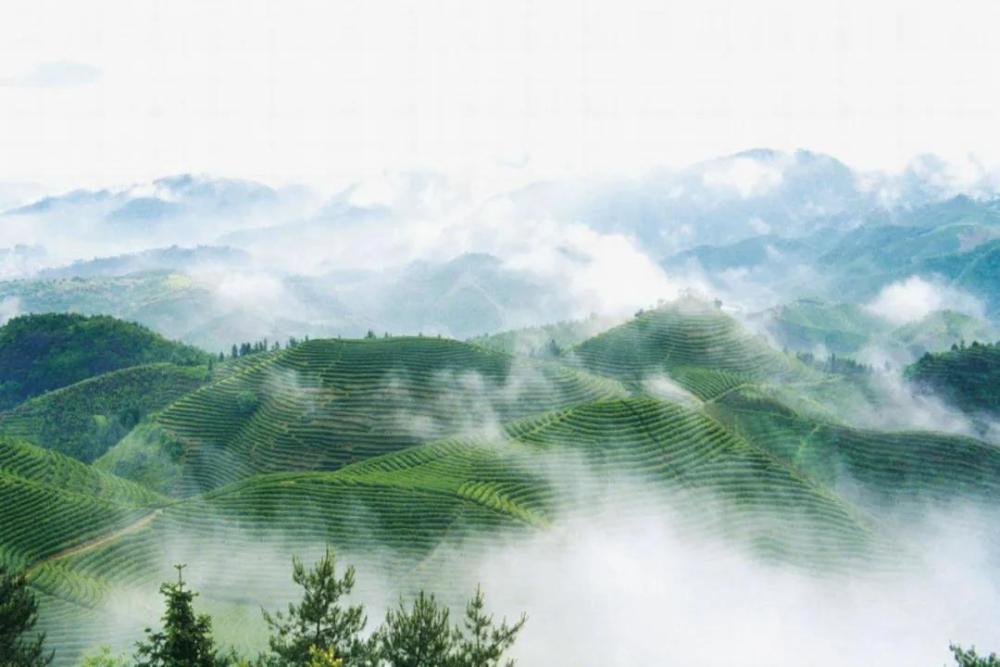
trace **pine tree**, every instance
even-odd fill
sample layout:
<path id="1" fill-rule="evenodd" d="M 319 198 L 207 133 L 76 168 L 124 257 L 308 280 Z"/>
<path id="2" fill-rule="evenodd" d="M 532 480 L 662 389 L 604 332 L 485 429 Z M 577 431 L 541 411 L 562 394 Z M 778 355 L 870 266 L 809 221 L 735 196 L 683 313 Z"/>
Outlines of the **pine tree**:
<path id="1" fill-rule="evenodd" d="M 485 612 L 485 599 L 481 589 L 477 587 L 476 593 L 467 605 L 464 623 L 464 631 L 460 631 L 461 636 L 452 665 L 456 667 L 500 667 L 503 655 L 515 642 L 517 636 L 528 619 L 523 615 L 514 625 L 508 625 L 506 619 L 502 620 L 499 627 L 494 627 L 494 617 Z M 514 665 L 514 660 L 509 660 L 503 665 L 510 667 Z"/>
<path id="2" fill-rule="evenodd" d="M 290 604 L 287 613 L 263 614 L 272 631 L 269 644 L 272 655 L 271 664 L 284 666 L 309 666 L 311 659 L 311 651 L 330 651 L 344 662 L 345 667 L 367 664 L 369 649 L 360 637 L 367 620 L 361 606 L 342 606 L 341 599 L 350 594 L 355 582 L 355 569 L 349 566 L 341 578 L 337 577 L 335 555 L 329 547 L 322 558 L 308 572 L 299 559 L 293 558 L 293 581 L 304 589 L 302 600 L 298 605 Z"/>
<path id="3" fill-rule="evenodd" d="M 146 628 L 147 640 L 138 644 L 135 660 L 138 667 L 222 667 L 230 662 L 217 653 L 211 634 L 211 619 L 206 615 L 196 615 L 193 609 L 193 599 L 198 594 L 186 589 L 182 576 L 183 565 L 177 565 L 178 579 L 177 583 L 164 583 L 159 590 L 166 599 L 166 610 L 162 619 L 164 628 L 158 632 Z"/>
<path id="4" fill-rule="evenodd" d="M 53 655 L 44 651 L 44 633 L 29 637 L 37 621 L 37 601 L 29 589 L 23 574 L 10 574 L 0 566 L 0 667 L 43 667 L 52 661 Z"/>
<path id="5" fill-rule="evenodd" d="M 958 667 L 1000 667 L 1000 658 L 994 653 L 982 656 L 978 655 L 974 648 L 966 649 L 954 644 L 949 647 L 952 652 Z"/>
<path id="6" fill-rule="evenodd" d="M 448 608 L 438 605 L 433 595 L 428 595 L 421 591 L 413 603 L 412 610 L 408 610 L 401 599 L 398 610 L 388 610 L 383 629 L 378 634 L 379 658 L 392 667 L 441 667 L 450 665 L 456 635 L 449 625 L 449 613 Z"/>

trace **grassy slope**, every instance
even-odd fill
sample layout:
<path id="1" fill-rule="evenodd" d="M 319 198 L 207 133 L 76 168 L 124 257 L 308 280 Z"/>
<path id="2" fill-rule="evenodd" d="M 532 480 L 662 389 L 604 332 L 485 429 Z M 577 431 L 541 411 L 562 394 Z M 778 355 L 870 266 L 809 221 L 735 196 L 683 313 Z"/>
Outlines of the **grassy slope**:
<path id="1" fill-rule="evenodd" d="M 104 316 L 87 317 L 73 314 L 25 315 L 11 319 L 0 330 L 0 409 L 9 408 L 31 397 L 112 371 L 142 364 L 169 361 L 190 365 L 205 362 L 208 356 L 194 348 L 170 341 L 140 325 Z"/>
<path id="2" fill-rule="evenodd" d="M 65 549 L 107 533 L 128 524 L 149 512 L 151 507 L 165 501 L 162 497 L 140 486 L 104 473 L 57 453 L 40 449 L 22 441 L 1 437 L 0 442 L 0 560 L 13 567 L 23 567 Z"/>
<path id="3" fill-rule="evenodd" d="M 86 462 L 96 460 L 142 417 L 163 408 L 202 384 L 205 377 L 205 366 L 184 366 L 162 363 L 128 368 L 100 375 L 28 400 L 7 413 L 0 415 L 0 433 L 21 438 Z"/>
<path id="4" fill-rule="evenodd" d="M 733 319 L 713 306 L 696 300 L 683 300 L 642 314 L 630 321 L 588 340 L 571 351 L 569 355 L 590 371 L 618 379 L 639 388 L 645 379 L 659 375 L 668 375 L 702 400 L 708 399 L 735 386 L 749 382 L 791 382 L 818 381 L 820 375 L 795 360 L 771 348 L 763 338 L 750 334 Z"/>
<path id="5" fill-rule="evenodd" d="M 625 395 L 620 384 L 550 363 L 524 361 L 456 341 L 427 338 L 391 338 L 366 341 L 314 340 L 247 365 L 223 380 L 199 390 L 176 402 L 157 421 L 184 445 L 187 476 L 180 495 L 213 488 L 263 471 L 328 470 L 468 429 L 480 430 L 492 424 L 573 403 Z"/>
<path id="6" fill-rule="evenodd" d="M 810 402 L 820 403 L 842 386 L 770 348 L 713 307 L 683 303 L 655 311 L 579 345 L 566 360 L 619 380 L 639 394 L 648 374 L 667 374 L 704 401 L 684 406 L 626 394 L 621 384 L 553 363 L 527 362 L 453 341 L 423 338 L 364 341 L 313 341 L 291 350 L 243 359 L 218 371 L 217 381 L 177 401 L 157 422 L 143 425 L 151 440 L 178 438 L 184 445 L 182 491 L 211 490 L 168 505 L 133 532 L 36 568 L 32 578 L 46 594 L 46 626 L 55 645 L 71 652 L 88 640 L 85 628 L 73 622 L 107 597 L 112 582 L 152 589 L 164 565 L 164 546 L 184 544 L 191 555 L 247 552 L 274 539 L 284 555 L 329 541 L 348 553 L 362 553 L 397 573 L 421 575 L 447 563 L 442 545 L 457 543 L 471 557 L 498 536 L 517 537 L 567 514 L 586 517 L 607 509 L 636 516 L 660 512 L 665 497 L 687 524 L 745 545 L 756 554 L 825 569 L 852 567 L 883 549 L 879 520 L 867 518 L 841 495 L 847 483 L 865 488 L 849 498 L 943 502 L 962 494 L 995 502 L 1000 492 L 998 450 L 975 440 L 920 433 L 883 433 L 854 429 L 807 415 Z M 259 563 L 256 581 L 287 578 L 287 558 Z M 813 392 L 791 404 L 788 386 Z M 101 463 L 114 470 L 114 449 Z M 241 394 L 255 398 L 249 410 Z M 486 436 L 462 435 L 474 429 Z"/>

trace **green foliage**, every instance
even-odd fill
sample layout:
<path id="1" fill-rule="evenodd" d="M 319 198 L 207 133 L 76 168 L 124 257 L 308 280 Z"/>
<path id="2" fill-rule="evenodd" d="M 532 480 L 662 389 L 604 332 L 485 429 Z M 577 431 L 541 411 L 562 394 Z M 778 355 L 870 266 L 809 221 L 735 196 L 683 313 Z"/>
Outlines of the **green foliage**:
<path id="1" fill-rule="evenodd" d="M 625 390 L 619 383 L 555 364 L 531 360 L 519 360 L 458 341 L 397 337 L 366 340 L 310 340 L 278 352 L 239 358 L 230 375 L 175 401 L 156 420 L 188 446 L 184 465 L 193 486 L 187 494 L 210 490 L 257 473 L 299 470 L 329 470 L 448 435 L 481 420 L 507 420 L 587 400 L 625 396 Z"/>
<path id="2" fill-rule="evenodd" d="M 170 341 L 142 326 L 105 316 L 86 317 L 74 314 L 45 314 L 21 316 L 11 319 L 0 330 L 0 409 L 10 408 L 31 397 L 118 369 L 156 362 L 169 362 L 181 365 L 200 365 L 208 359 L 206 354 L 194 348 Z"/>
<path id="3" fill-rule="evenodd" d="M 44 646 L 45 635 L 33 632 L 38 617 L 37 603 L 22 574 L 11 574 L 0 565 L 0 667 L 43 667 L 52 661 L 52 655 L 46 652 Z"/>
<path id="4" fill-rule="evenodd" d="M 96 654 L 85 656 L 81 662 L 80 667 L 130 667 L 129 662 L 127 657 L 123 655 L 114 655 L 109 646 L 102 646 Z"/>
<path id="5" fill-rule="evenodd" d="M 343 667 L 343 659 L 337 658 L 334 651 L 328 648 L 324 650 L 311 646 L 309 650 L 310 654 L 310 661 L 306 667 Z"/>
<path id="6" fill-rule="evenodd" d="M 56 450 L 85 462 L 93 462 L 119 441 L 147 415 L 164 407 L 202 384 L 203 374 L 199 367 L 183 367 L 170 364 L 154 364 L 113 371 L 40 396 L 25 402 L 6 415 L 0 416 L 0 432 L 23 438 L 44 447 Z"/>
<path id="7" fill-rule="evenodd" d="M 182 573 L 183 566 L 178 566 L 178 581 L 174 583 L 164 583 L 159 591 L 166 599 L 166 610 L 162 618 L 163 630 L 155 632 L 147 627 L 145 641 L 138 643 L 135 659 L 138 667 L 223 667 L 230 664 L 229 659 L 217 652 L 211 633 L 211 619 L 206 615 L 196 615 L 193 608 L 193 600 L 197 594 L 185 588 Z"/>
<path id="8" fill-rule="evenodd" d="M 503 656 L 514 644 L 527 619 L 524 615 L 511 626 L 504 618 L 499 626 L 495 626 L 493 616 L 485 612 L 485 597 L 481 588 L 477 588 L 475 595 L 467 604 L 463 627 L 457 634 L 458 638 L 453 663 L 456 667 L 500 667 Z M 513 667 L 514 661 L 510 660 L 503 663 L 506 667 Z"/>
<path id="9" fill-rule="evenodd" d="M 27 443 L 0 437 L 0 565 L 4 562 L 17 567 L 25 567 L 44 558 L 122 528 L 148 514 L 163 498 L 142 487 L 97 470 L 62 455 L 35 447 Z M 41 586 L 43 590 L 48 589 L 50 582 L 46 581 Z M 39 586 L 39 582 L 33 578 L 32 584 Z"/>
<path id="10" fill-rule="evenodd" d="M 157 492 L 170 494 L 182 474 L 183 445 L 156 423 L 144 422 L 137 426 L 93 463 L 95 468 L 109 472 L 119 477 L 139 483 Z"/>
<path id="11" fill-rule="evenodd" d="M 966 649 L 954 644 L 949 647 L 952 652 L 958 667 L 1000 667 L 1000 660 L 994 652 L 986 656 L 979 656 L 976 652 L 974 647 Z"/>
<path id="12" fill-rule="evenodd" d="M 258 398 L 254 392 L 247 390 L 243 390 L 236 395 L 236 407 L 238 412 L 243 415 L 250 415 L 256 410 L 259 402 Z"/>
<path id="13" fill-rule="evenodd" d="M 451 627 L 449 623 L 449 610 L 438 603 L 433 595 L 420 591 L 409 610 L 401 600 L 397 609 L 388 611 L 384 625 L 375 634 L 378 658 L 390 667 L 513 667 L 514 661 L 501 662 L 505 653 L 512 647 L 527 618 L 523 616 L 511 626 L 505 619 L 496 627 L 492 616 L 485 611 L 485 597 L 479 588 L 467 606 L 462 625 Z"/>
<path id="14" fill-rule="evenodd" d="M 388 610 L 383 628 L 376 633 L 379 658 L 391 667 L 445 667 L 453 660 L 455 639 L 449 623 L 449 612 L 447 608 L 439 605 L 433 596 L 421 591 L 415 599 L 411 609 L 407 609 L 401 599 L 397 610 Z"/>
<path id="15" fill-rule="evenodd" d="M 355 583 L 355 569 L 349 566 L 338 579 L 334 552 L 328 548 L 323 557 L 308 571 L 298 558 L 293 559 L 293 581 L 304 589 L 300 604 L 290 604 L 286 613 L 264 613 L 265 620 L 273 632 L 270 639 L 271 663 L 277 667 L 308 666 L 314 659 L 313 651 L 331 651 L 345 662 L 346 667 L 363 663 L 368 654 L 368 648 L 360 637 L 367 620 L 361 606 L 344 606 L 341 599 L 349 595 Z"/>
<path id="16" fill-rule="evenodd" d="M 1000 361 L 1000 345 L 975 342 L 967 346 L 963 343 L 959 346 L 954 346 L 951 351 L 935 354 L 927 354 L 905 370 L 905 376 L 912 381 L 942 395 L 963 410 L 971 413 L 982 412 L 1000 413 Z"/>

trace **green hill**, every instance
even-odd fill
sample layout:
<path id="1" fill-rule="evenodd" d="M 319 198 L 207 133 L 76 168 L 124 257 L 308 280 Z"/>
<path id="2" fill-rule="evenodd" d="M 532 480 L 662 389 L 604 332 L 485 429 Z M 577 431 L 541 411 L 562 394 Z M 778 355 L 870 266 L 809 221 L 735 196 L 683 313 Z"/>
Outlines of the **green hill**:
<path id="1" fill-rule="evenodd" d="M 941 395 L 966 412 L 1000 414 L 1000 344 L 973 342 L 971 345 L 936 354 L 926 354 L 914 364 L 907 368 L 905 374 L 908 380 Z"/>
<path id="2" fill-rule="evenodd" d="M 157 423 L 184 447 L 185 480 L 175 492 L 186 496 L 262 472 L 326 470 L 456 433 L 498 431 L 501 422 L 570 404 L 626 395 L 620 384 L 552 363 L 519 359 L 456 341 L 432 338 L 392 338 L 368 340 L 315 340 L 266 356 L 221 380 L 181 398 L 160 415 Z"/>
<path id="3" fill-rule="evenodd" d="M 586 369 L 639 387 L 645 379 L 664 374 L 670 376 L 699 398 L 706 399 L 743 382 L 808 380 L 818 378 L 817 374 L 795 360 L 771 348 L 763 338 L 752 334 L 715 306 L 693 299 L 685 299 L 640 314 L 632 320 L 586 341 L 568 353 L 569 358 L 577 360 Z"/>
<path id="4" fill-rule="evenodd" d="M 43 602 L 42 625 L 65 665 L 98 641 L 133 641 L 140 620 L 121 622 L 119 603 L 137 590 L 153 590 L 174 562 L 198 563 L 203 603 L 236 619 L 255 618 L 259 599 L 282 599 L 290 554 L 312 554 L 329 542 L 366 573 L 390 579 L 396 591 L 433 582 L 444 595 L 455 585 L 456 558 L 471 563 L 500 544 L 513 545 L 568 520 L 663 521 L 710 546 L 831 578 L 852 571 L 896 571 L 910 558 L 892 520 L 963 499 L 994 506 L 1000 495 L 1000 449 L 977 440 L 932 433 L 888 432 L 851 428 L 838 419 L 844 396 L 864 400 L 854 381 L 824 373 L 775 350 L 712 304 L 685 300 L 646 312 L 549 360 L 522 358 L 459 341 L 422 337 L 307 341 L 291 348 L 246 356 L 220 364 L 207 384 L 201 367 L 141 366 L 100 376 L 24 403 L 0 424 L 40 440 L 51 420 L 67 451 L 80 444 L 67 433 L 97 416 L 111 414 L 123 396 L 145 391 L 149 401 L 147 417 L 90 465 L 0 436 L 0 536 L 3 562 L 29 567 L 29 579 Z M 691 391 L 670 399 L 650 377 Z"/>
<path id="5" fill-rule="evenodd" d="M 920 320 L 899 327 L 891 333 L 891 339 L 906 348 L 914 359 L 926 353 L 943 350 L 962 341 L 986 341 L 995 339 L 999 334 L 990 323 L 965 314 L 949 310 L 932 312 Z"/>
<path id="6" fill-rule="evenodd" d="M 512 543 L 569 516 L 593 518 L 611 511 L 616 518 L 661 516 L 666 510 L 681 520 L 684 530 L 725 538 L 762 558 L 830 572 L 878 561 L 887 543 L 871 531 L 869 518 L 783 462 L 734 435 L 697 410 L 641 397 L 583 404 L 513 422 L 496 438 L 452 438 L 380 456 L 330 472 L 300 472 L 257 475 L 167 507 L 138 529 L 101 544 L 46 563 L 35 575 L 50 594 L 84 608 L 98 608 L 114 587 L 152 587 L 167 565 L 162 554 L 173 544 L 172 558 L 198 557 L 209 574 L 202 592 L 207 603 L 253 604 L 231 588 L 211 585 L 216 571 L 221 578 L 225 567 L 205 554 L 243 554 L 241 576 L 278 587 L 288 566 L 285 560 L 255 556 L 280 547 L 281 552 L 310 552 L 329 541 L 342 553 L 368 554 L 361 567 L 378 567 L 404 581 L 440 581 L 445 591 L 455 556 L 471 560 L 500 542 Z M 53 643 L 72 646 L 80 627 L 50 627 Z"/>
<path id="7" fill-rule="evenodd" d="M 733 431 L 824 485 L 859 502 L 896 506 L 903 502 L 926 503 L 946 503 L 957 500 L 978 500 L 991 505 L 1000 495 L 1000 448 L 972 438 L 920 431 L 880 431 L 847 427 L 838 423 L 807 418 L 778 400 L 776 392 L 744 386 L 709 406 L 708 411 Z"/>
<path id="8" fill-rule="evenodd" d="M 566 321 L 547 325 L 512 330 L 486 336 L 471 338 L 470 342 L 488 349 L 514 355 L 549 357 L 563 349 L 568 349 L 609 328 L 615 324 L 615 319 L 593 315 L 586 319 Z M 554 342 L 555 349 L 551 348 Z"/>
<path id="9" fill-rule="evenodd" d="M 0 436 L 0 561 L 11 567 L 21 567 L 108 534 L 132 523 L 150 512 L 152 507 L 162 504 L 163 498 L 135 484 L 104 473 L 57 453 L 40 449 L 22 441 Z"/>
<path id="10" fill-rule="evenodd" d="M 205 377 L 205 367 L 161 363 L 133 367 L 107 373 L 47 393 L 22 403 L 8 413 L 0 413 L 0 433 L 18 437 L 89 463 L 102 455 L 148 414 L 161 409 L 201 385 Z"/>
<path id="11" fill-rule="evenodd" d="M 104 316 L 89 317 L 73 314 L 45 314 L 21 316 L 11 319 L 0 330 L 0 409 L 8 409 L 29 398 L 108 372 L 137 365 L 159 362 L 170 362 L 186 365 L 195 365 L 207 361 L 207 355 L 191 347 L 170 341 L 140 325 Z"/>
<path id="12" fill-rule="evenodd" d="M 773 309 L 764 315 L 764 323 L 779 345 L 795 350 L 812 351 L 821 346 L 827 350 L 839 355 L 855 354 L 876 336 L 887 333 L 891 327 L 887 322 L 873 315 L 857 304 L 830 304 L 816 299 L 802 299 Z"/>

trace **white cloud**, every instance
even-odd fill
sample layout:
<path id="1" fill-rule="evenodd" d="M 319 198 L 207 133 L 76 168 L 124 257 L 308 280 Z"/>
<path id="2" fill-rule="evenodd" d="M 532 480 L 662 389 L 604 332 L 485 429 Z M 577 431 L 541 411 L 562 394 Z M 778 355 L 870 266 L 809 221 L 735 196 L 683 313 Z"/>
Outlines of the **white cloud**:
<path id="1" fill-rule="evenodd" d="M 94 83 L 100 79 L 101 73 L 100 68 L 83 63 L 73 62 L 45 62 L 37 65 L 23 75 L 4 79 L 0 79 L 0 85 L 44 88 L 73 86 Z"/>
<path id="2" fill-rule="evenodd" d="M 738 157 L 725 160 L 718 164 L 710 167 L 702 176 L 702 180 L 706 185 L 718 188 L 728 188 L 736 190 L 742 197 L 762 194 L 781 184 L 783 176 L 780 166 L 747 157 Z"/>
<path id="3" fill-rule="evenodd" d="M 960 290 L 914 275 L 886 286 L 879 293 L 866 307 L 869 311 L 894 323 L 901 324 L 918 320 L 935 311 L 949 309 L 984 319 L 984 306 L 978 299 Z"/>
<path id="4" fill-rule="evenodd" d="M 10 319 L 19 315 L 20 313 L 20 300 L 16 297 L 7 297 L 0 300 L 0 327 Z"/>
<path id="5" fill-rule="evenodd" d="M 1000 6 L 989 0 L 969 0 L 960 11 L 942 2 L 915 12 L 904 0 L 847 0 L 818 7 L 790 0 L 684 3 L 631 0 L 615 3 L 449 1 L 418 7 L 409 0 L 380 3 L 318 3 L 305 0 L 210 3 L 183 1 L 157 4 L 112 0 L 100 4 L 11 0 L 0 5 L 0 78 L 18 78 L 42 63 L 85 63 L 101 72 L 41 70 L 29 79 L 50 85 L 90 79 L 93 83 L 41 91 L 21 86 L 0 87 L 0 179 L 26 179 L 76 187 L 81 177 L 103 183 L 187 171 L 222 173 L 277 182 L 304 180 L 326 184 L 353 174 L 426 165 L 489 180 L 497 169 L 545 175 L 598 170 L 635 171 L 662 162 L 678 164 L 760 145 L 788 149 L 806 146 L 867 166 L 900 166 L 915 154 L 980 151 L 987 160 L 1000 160 L 1000 136 L 994 131 L 1000 91 L 989 83 L 1000 47 L 991 30 L 1000 20 Z"/>

